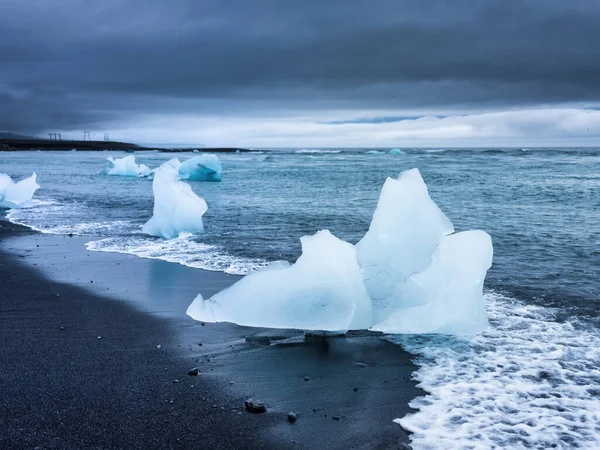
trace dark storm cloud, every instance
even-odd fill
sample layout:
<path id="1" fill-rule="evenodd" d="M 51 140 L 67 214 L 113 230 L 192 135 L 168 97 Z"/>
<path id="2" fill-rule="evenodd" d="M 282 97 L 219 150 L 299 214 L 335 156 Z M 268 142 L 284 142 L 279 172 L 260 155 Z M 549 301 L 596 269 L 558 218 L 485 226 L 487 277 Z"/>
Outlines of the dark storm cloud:
<path id="1" fill-rule="evenodd" d="M 282 114 L 299 109 L 326 109 L 464 110 L 571 102 L 597 103 L 600 99 L 600 6 L 598 1 L 524 0 L 474 1 L 371 0 L 367 2 L 251 0 L 221 1 L 89 0 L 1 0 L 0 9 L 0 129 L 26 130 L 65 129 L 128 120 L 145 113 L 254 114 L 265 112 Z"/>

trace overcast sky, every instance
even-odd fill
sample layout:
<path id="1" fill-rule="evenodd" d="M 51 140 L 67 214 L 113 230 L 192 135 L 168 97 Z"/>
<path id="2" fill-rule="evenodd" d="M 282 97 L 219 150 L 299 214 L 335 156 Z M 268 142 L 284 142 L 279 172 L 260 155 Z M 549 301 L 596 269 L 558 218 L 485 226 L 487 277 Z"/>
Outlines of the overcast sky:
<path id="1" fill-rule="evenodd" d="M 325 146 L 600 145 L 600 2 L 596 0 L 371 0 L 367 1 L 325 0 L 160 0 L 0 0 L 0 130 L 43 135 L 51 131 L 78 138 L 88 129 L 97 140 L 109 131 L 111 138 L 144 143 L 230 145 L 254 147 Z"/>

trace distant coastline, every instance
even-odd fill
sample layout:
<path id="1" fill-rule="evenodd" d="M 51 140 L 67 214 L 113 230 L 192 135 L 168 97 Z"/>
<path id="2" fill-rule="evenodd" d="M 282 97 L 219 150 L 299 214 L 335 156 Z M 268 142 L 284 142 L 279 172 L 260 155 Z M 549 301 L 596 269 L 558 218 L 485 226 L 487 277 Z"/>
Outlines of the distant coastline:
<path id="1" fill-rule="evenodd" d="M 157 150 L 165 152 L 189 152 L 195 150 L 202 152 L 225 153 L 246 152 L 252 152 L 253 150 L 242 148 L 233 147 L 211 148 L 199 147 L 201 148 L 156 148 L 140 146 L 132 143 L 113 141 L 52 140 L 46 139 L 36 139 L 28 138 L 24 139 L 12 138 L 0 138 L 0 151 L 70 151 L 74 149 L 78 151 L 95 151 L 116 150 L 136 152 L 134 151 L 142 151 Z"/>

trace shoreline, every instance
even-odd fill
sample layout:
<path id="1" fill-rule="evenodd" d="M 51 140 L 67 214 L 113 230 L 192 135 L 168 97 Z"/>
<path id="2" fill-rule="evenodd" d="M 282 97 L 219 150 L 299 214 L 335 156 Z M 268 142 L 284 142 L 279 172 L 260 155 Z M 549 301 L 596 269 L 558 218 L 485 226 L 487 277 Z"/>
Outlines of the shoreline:
<path id="1" fill-rule="evenodd" d="M 247 152 L 253 152 L 254 150 L 244 148 L 232 147 L 191 147 L 185 148 L 181 147 L 167 148 L 146 147 L 131 143 L 111 141 L 67 140 L 29 139 L 14 139 L 0 138 L 0 151 L 12 152 L 17 151 L 62 151 L 67 152 L 75 149 L 78 151 L 124 151 L 131 152 L 156 150 L 166 152 L 191 152 L 195 150 L 199 152 L 224 153 Z"/>
<path id="2" fill-rule="evenodd" d="M 0 365 L 0 379 L 7 388 L 0 402 L 4 427 L 0 434 L 0 447 L 85 448 L 145 447 L 149 448 L 209 446 L 216 448 L 394 448 L 408 441 L 407 434 L 392 420 L 412 411 L 407 402 L 424 394 L 410 378 L 415 367 L 408 352 L 374 335 L 355 333 L 339 338 L 314 338 L 297 331 L 252 329 L 229 324 L 201 324 L 184 315 L 184 310 L 199 292 L 209 296 L 236 280 L 236 276 L 185 267 L 178 264 L 115 253 L 89 252 L 82 245 L 93 237 L 73 237 L 42 234 L 0 219 L 0 310 L 2 314 L 0 360 L 15 363 Z M 250 397 L 264 401 L 268 413 L 255 415 L 243 411 L 243 401 Z M 297 423 L 289 424 L 285 418 L 290 410 L 298 413 Z M 186 374 L 192 366 L 201 369 L 197 377 Z"/>

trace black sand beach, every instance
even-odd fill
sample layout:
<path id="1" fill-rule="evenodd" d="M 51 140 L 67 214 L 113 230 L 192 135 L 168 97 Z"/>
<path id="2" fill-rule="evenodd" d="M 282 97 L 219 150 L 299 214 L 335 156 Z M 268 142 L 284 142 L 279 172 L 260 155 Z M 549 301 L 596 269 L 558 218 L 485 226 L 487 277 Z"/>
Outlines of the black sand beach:
<path id="1" fill-rule="evenodd" d="M 185 316 L 185 309 L 199 291 L 206 297 L 234 282 L 237 277 L 134 256 L 86 251 L 83 244 L 92 238 L 43 235 L 0 219 L 0 449 L 176 448 L 396 448 L 408 439 L 406 433 L 391 420 L 409 412 L 408 401 L 422 393 L 410 379 L 414 367 L 407 352 L 371 334 L 326 338 L 305 337 L 297 331 L 258 330 L 227 324 L 200 324 Z M 244 412 L 243 402 L 250 397 L 264 401 L 268 411 L 263 415 Z M 298 413 L 297 423 L 289 424 L 286 416 L 291 411 Z M 197 376 L 187 375 L 192 367 L 200 368 Z"/>

